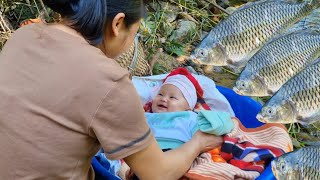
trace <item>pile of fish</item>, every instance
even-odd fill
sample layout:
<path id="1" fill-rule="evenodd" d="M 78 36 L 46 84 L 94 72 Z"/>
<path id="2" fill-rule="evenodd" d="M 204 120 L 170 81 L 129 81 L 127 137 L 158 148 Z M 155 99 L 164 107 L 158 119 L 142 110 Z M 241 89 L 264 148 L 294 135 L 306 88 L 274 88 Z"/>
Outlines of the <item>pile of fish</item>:
<path id="1" fill-rule="evenodd" d="M 250 3 L 241 7 L 233 13 L 226 19 L 217 24 L 201 42 L 191 55 L 190 58 L 195 62 L 201 64 L 219 66 L 224 66 L 228 65 L 238 67 L 244 67 L 249 59 L 269 40 L 276 35 L 284 32 L 297 22 L 306 16 L 309 15 L 312 10 L 318 8 L 320 4 L 319 0 L 305 0 L 301 2 L 298 0 L 263 0 Z"/>
<path id="2" fill-rule="evenodd" d="M 243 69 L 232 90 L 241 95 L 252 96 L 272 96 L 257 116 L 258 120 L 265 122 L 289 123 L 298 122 L 305 125 L 313 123 L 320 120 L 320 84 L 317 82 L 320 81 L 320 71 L 316 70 L 320 56 L 320 0 L 263 0 L 247 4 L 237 10 L 226 19 L 222 21 L 214 28 L 210 32 L 201 42 L 192 53 L 190 57 L 194 62 L 205 65 L 224 66 L 229 66 Z"/>
<path id="3" fill-rule="evenodd" d="M 240 95 L 253 96 L 272 96 L 263 106 L 256 119 L 265 123 L 299 123 L 306 127 L 316 124 L 320 125 L 320 4 L 320 0 L 262 0 L 257 2 L 247 4 L 237 10 L 226 19 L 220 22 L 201 42 L 191 54 L 190 59 L 199 64 L 214 66 L 227 66 L 233 69 L 240 69 L 241 73 L 235 84 L 233 90 Z M 313 146 L 305 147 L 290 153 L 285 154 L 273 161 L 272 166 L 273 172 L 277 179 L 320 179 L 320 130 L 315 128 L 315 138 Z"/>
<path id="4" fill-rule="evenodd" d="M 242 95 L 253 96 L 271 96 L 280 89 L 281 86 L 288 80 L 320 56 L 320 9 L 316 9 L 313 13 L 302 20 L 286 32 L 272 39 L 263 46 L 249 61 L 236 82 L 234 89 L 235 92 Z"/>
<path id="5" fill-rule="evenodd" d="M 285 124 L 297 122 L 303 125 L 307 125 L 315 122 L 320 120 L 320 58 L 315 60 L 313 64 L 309 65 L 300 72 L 290 79 L 266 102 L 257 116 L 258 120 L 262 122 L 270 122 L 281 123 Z"/>

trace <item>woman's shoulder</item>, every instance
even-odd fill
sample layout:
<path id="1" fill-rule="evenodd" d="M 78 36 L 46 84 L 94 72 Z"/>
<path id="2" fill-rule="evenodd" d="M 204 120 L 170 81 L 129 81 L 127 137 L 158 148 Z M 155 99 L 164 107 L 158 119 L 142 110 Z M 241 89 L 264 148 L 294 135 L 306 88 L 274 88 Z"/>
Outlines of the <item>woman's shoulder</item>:
<path id="1" fill-rule="evenodd" d="M 76 33 L 70 28 L 63 26 L 53 25 L 49 25 L 41 23 L 32 24 L 19 28 L 13 35 L 8 45 L 14 46 L 16 50 L 20 49 L 21 50 L 27 48 L 33 51 L 33 55 L 36 54 L 49 59 L 53 59 L 54 63 L 62 63 L 61 71 L 65 67 L 71 69 L 75 73 L 86 73 L 89 79 L 90 75 L 94 76 L 104 77 L 113 81 L 119 80 L 124 76 L 128 76 L 128 71 L 120 66 L 116 61 L 105 56 L 105 54 L 98 48 L 89 44 L 82 36 Z M 32 57 L 32 54 L 27 55 Z M 91 77 L 96 78 L 98 77 Z"/>

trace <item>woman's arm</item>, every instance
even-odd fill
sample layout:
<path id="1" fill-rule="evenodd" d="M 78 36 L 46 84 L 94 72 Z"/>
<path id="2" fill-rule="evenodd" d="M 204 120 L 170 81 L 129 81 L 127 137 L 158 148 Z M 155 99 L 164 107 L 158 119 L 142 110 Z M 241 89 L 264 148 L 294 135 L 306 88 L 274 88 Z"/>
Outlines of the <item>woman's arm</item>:
<path id="1" fill-rule="evenodd" d="M 174 180 L 178 179 L 185 174 L 190 167 L 193 161 L 201 152 L 205 152 L 221 145 L 222 141 L 222 137 L 219 137 L 211 135 L 198 131 L 189 142 L 185 143 L 184 145 L 177 149 L 165 152 L 162 152 L 154 138 L 153 142 L 148 147 L 123 159 L 126 160 L 125 161 L 140 179 L 145 180 L 143 179 L 164 180 L 162 179 L 170 180 L 170 179 Z"/>

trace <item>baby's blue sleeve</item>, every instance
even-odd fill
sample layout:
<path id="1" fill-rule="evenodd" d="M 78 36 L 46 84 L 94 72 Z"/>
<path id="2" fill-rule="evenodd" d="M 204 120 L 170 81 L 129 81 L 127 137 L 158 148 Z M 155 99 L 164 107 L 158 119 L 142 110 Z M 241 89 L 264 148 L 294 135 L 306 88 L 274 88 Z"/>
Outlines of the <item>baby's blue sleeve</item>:
<path id="1" fill-rule="evenodd" d="M 194 112 L 191 112 L 190 119 L 190 123 L 189 128 L 191 131 L 191 137 L 193 136 L 195 132 L 199 130 L 199 127 L 197 122 L 197 118 L 198 114 Z"/>
<path id="2" fill-rule="evenodd" d="M 233 122 L 229 113 L 221 111 L 210 111 L 204 110 L 198 112 L 197 121 L 197 125 L 199 129 L 203 132 L 220 136 L 228 133 L 232 130 L 234 126 Z"/>

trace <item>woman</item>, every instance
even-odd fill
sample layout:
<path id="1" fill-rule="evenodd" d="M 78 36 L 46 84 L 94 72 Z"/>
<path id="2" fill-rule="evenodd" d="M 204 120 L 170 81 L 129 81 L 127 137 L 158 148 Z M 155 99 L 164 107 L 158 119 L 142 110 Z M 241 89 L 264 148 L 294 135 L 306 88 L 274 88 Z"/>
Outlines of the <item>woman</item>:
<path id="1" fill-rule="evenodd" d="M 132 43 L 144 11 L 144 3 L 140 0 L 46 0 L 45 4 L 61 14 L 63 19 L 62 23 L 49 25 L 43 24 L 34 24 L 23 27 L 17 30 L 8 41 L 1 53 L 0 60 L 0 174 L 2 179 L 94 179 L 94 173 L 90 167 L 91 159 L 101 146 L 110 159 L 123 159 L 141 179 L 178 179 L 187 171 L 195 157 L 200 153 L 220 145 L 222 141 L 221 137 L 216 137 L 197 132 L 191 140 L 179 149 L 163 153 L 157 144 L 146 122 L 140 100 L 128 76 L 128 72 L 120 67 L 113 59 L 129 48 Z"/>

